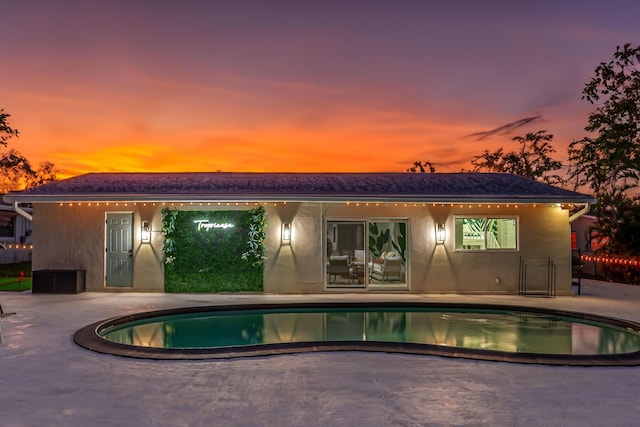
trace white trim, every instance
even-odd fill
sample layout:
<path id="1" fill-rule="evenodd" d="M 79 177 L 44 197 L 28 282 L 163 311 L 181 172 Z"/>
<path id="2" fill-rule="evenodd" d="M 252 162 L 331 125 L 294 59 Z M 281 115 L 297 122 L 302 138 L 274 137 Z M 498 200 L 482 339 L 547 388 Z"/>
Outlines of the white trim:
<path id="1" fill-rule="evenodd" d="M 33 221 L 33 216 L 21 208 L 19 207 L 19 203 L 18 201 L 14 201 L 13 204 L 13 208 L 17 213 L 25 218 L 30 221 Z"/>
<path id="2" fill-rule="evenodd" d="M 589 209 L 590 209 L 590 205 L 589 203 L 585 203 L 583 208 L 569 217 L 569 223 L 571 223 L 587 213 L 588 213 Z"/>

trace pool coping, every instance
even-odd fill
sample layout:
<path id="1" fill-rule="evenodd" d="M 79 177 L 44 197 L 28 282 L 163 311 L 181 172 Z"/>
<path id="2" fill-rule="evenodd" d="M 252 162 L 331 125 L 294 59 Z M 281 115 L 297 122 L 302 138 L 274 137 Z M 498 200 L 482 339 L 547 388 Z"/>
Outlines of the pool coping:
<path id="1" fill-rule="evenodd" d="M 527 353 L 512 353 L 499 351 L 443 346 L 428 344 L 370 341 L 318 341 L 251 345 L 219 348 L 154 348 L 121 344 L 112 342 L 100 337 L 99 332 L 107 328 L 128 322 L 161 316 L 198 313 L 204 312 L 282 309 L 300 308 L 305 309 L 349 308 L 410 308 L 502 310 L 570 317 L 580 320 L 599 322 L 624 328 L 640 333 L 640 324 L 626 320 L 581 312 L 517 305 L 476 303 L 408 302 L 302 302 L 300 303 L 268 303 L 185 307 L 144 312 L 111 318 L 93 323 L 78 330 L 73 336 L 73 340 L 77 345 L 95 352 L 139 359 L 164 360 L 209 360 L 317 352 L 348 351 L 396 353 L 527 364 L 573 366 L 640 366 L 640 351 L 608 355 L 566 355 Z"/>

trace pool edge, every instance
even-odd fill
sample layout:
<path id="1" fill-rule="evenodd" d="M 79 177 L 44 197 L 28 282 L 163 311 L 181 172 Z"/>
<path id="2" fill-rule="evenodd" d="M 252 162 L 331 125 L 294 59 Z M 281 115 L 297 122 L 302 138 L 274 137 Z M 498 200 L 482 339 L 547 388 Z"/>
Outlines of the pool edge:
<path id="1" fill-rule="evenodd" d="M 312 303 L 286 303 L 223 305 L 188 307 L 158 310 L 138 313 L 102 320 L 86 326 L 75 332 L 72 339 L 77 345 L 94 352 L 138 359 L 163 360 L 220 360 L 247 357 L 269 356 L 315 352 L 350 351 L 395 353 L 527 364 L 594 367 L 599 366 L 640 366 L 640 351 L 610 355 L 559 355 L 549 354 L 515 353 L 424 344 L 370 341 L 330 341 L 268 344 L 210 349 L 168 349 L 133 346 L 111 342 L 99 336 L 98 331 L 110 326 L 156 316 L 216 311 L 255 310 L 294 308 L 408 308 L 443 308 L 509 310 L 571 317 L 582 320 L 595 321 L 631 329 L 640 333 L 640 324 L 631 321 L 581 312 L 525 306 L 497 304 L 401 302 L 316 302 Z"/>

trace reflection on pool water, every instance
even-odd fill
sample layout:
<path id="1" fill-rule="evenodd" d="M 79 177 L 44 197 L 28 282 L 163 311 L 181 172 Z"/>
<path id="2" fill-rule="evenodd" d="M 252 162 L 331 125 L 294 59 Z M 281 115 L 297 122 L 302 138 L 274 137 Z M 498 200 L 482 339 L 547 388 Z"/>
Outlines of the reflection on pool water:
<path id="1" fill-rule="evenodd" d="M 112 326 L 97 332 L 105 339 L 112 342 L 140 347 L 189 349 L 218 348 L 271 344 L 317 342 L 351 342 L 355 341 L 411 343 L 513 353 L 530 353 L 556 355 L 608 355 L 630 353 L 640 351 L 640 333 L 624 327 L 563 316 L 506 310 L 422 308 L 355 308 L 344 308 L 307 308 L 200 312 L 149 318 Z"/>

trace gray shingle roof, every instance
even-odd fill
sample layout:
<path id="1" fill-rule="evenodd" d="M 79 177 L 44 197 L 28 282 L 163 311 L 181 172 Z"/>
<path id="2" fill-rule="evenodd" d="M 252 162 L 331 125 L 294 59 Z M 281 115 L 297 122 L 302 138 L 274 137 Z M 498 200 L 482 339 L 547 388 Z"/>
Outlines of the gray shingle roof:
<path id="1" fill-rule="evenodd" d="M 591 203 L 596 200 L 590 196 L 547 185 L 515 175 L 496 173 L 441 173 L 429 174 L 407 173 L 238 173 L 213 172 L 209 173 L 91 173 L 51 183 L 27 191 L 10 193 L 4 197 L 7 202 L 19 201 L 27 203 L 73 201 L 147 200 L 166 201 L 249 200 L 253 201 L 334 200 L 384 200 L 442 202 L 456 201 L 525 202 L 560 202 Z"/>

